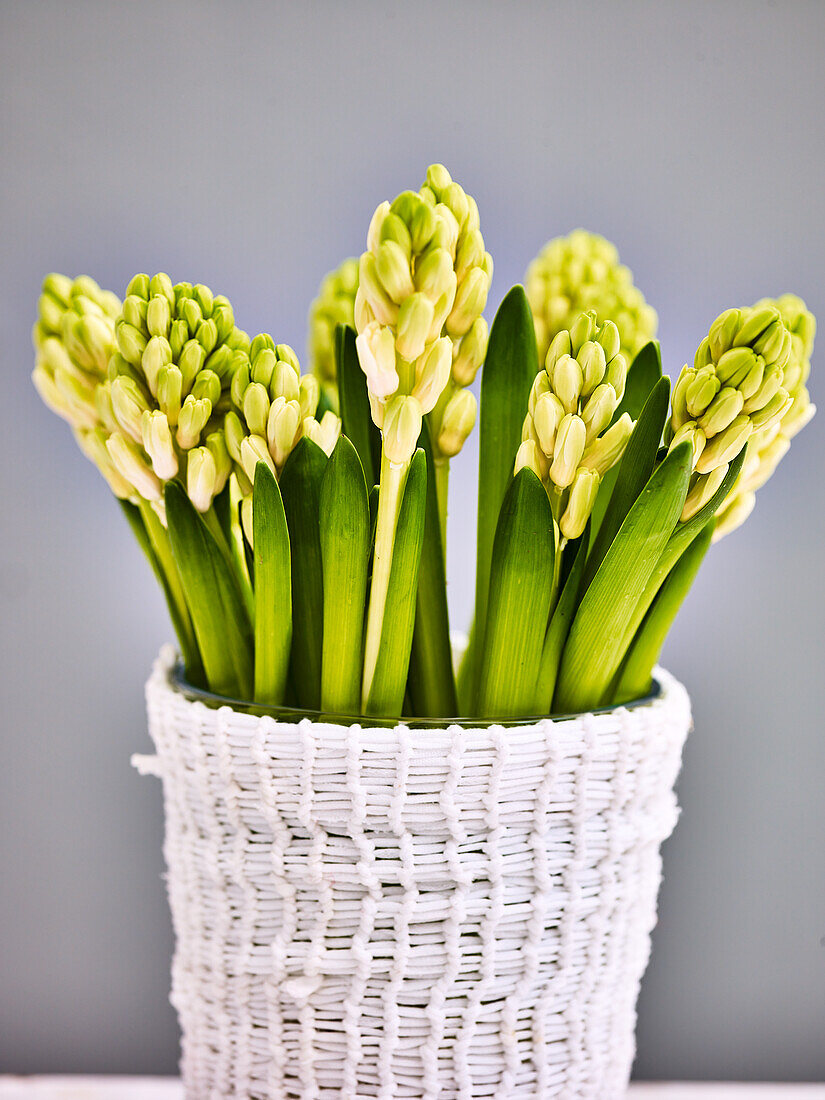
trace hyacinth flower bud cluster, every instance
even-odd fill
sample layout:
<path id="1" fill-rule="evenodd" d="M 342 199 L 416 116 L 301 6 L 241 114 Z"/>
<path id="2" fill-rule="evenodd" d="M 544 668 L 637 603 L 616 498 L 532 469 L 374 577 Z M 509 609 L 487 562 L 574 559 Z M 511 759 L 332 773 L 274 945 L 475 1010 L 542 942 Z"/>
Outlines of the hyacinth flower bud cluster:
<path id="1" fill-rule="evenodd" d="M 515 468 L 529 467 L 539 476 L 547 488 L 562 538 L 569 540 L 581 536 L 595 502 L 601 478 L 621 458 L 634 424 L 626 412 L 612 423 L 624 393 L 628 363 L 620 347 L 619 331 L 611 320 L 599 325 L 595 312 L 582 313 L 569 329 L 556 334 L 547 352 L 544 370 L 538 374 L 532 387 Z"/>
<path id="2" fill-rule="evenodd" d="M 633 282 L 632 271 L 620 263 L 617 248 L 603 237 L 578 229 L 566 236 L 551 240 L 528 267 L 525 283 L 527 295 L 533 314 L 540 360 L 544 358 L 553 339 L 560 331 L 569 329 L 581 312 L 594 310 L 599 321 L 612 320 L 619 330 L 622 350 L 630 363 L 641 347 L 655 337 L 658 321 L 656 313 Z"/>
<path id="3" fill-rule="evenodd" d="M 309 438 L 330 455 L 340 434 L 341 422 L 334 413 L 327 411 L 318 422 L 315 417 L 319 398 L 319 382 L 314 374 L 301 375 L 299 360 L 292 348 L 284 344 L 276 345 L 270 334 L 259 334 L 252 340 L 249 350 L 238 355 L 230 389 L 232 409 L 227 413 L 224 424 L 226 443 L 243 500 L 244 527 L 251 543 L 252 530 L 251 517 L 252 492 L 257 462 L 264 461 L 278 478 L 287 459 L 302 436 Z"/>
<path id="4" fill-rule="evenodd" d="M 205 513 L 225 485 L 232 467 L 221 424 L 229 405 L 229 388 L 238 357 L 248 346 L 248 335 L 235 327 L 233 310 L 227 298 L 213 295 L 207 286 L 182 283 L 173 286 L 167 274 L 160 273 L 150 277 L 142 273 L 132 279 L 115 325 L 116 350 L 110 361 L 107 394 L 116 427 L 105 443 L 115 468 L 143 499 L 160 506 L 164 482 L 180 477 L 196 509 Z"/>
<path id="5" fill-rule="evenodd" d="M 715 541 L 739 527 L 754 509 L 756 491 L 767 482 L 790 447 L 791 440 L 811 419 L 816 411 L 806 387 L 816 331 L 816 320 L 802 299 L 792 294 L 786 294 L 777 299 L 764 299 L 754 305 L 754 310 L 775 307 L 791 336 L 791 352 L 784 369 L 782 387 L 789 395 L 791 403 L 779 419 L 754 432 L 749 441 L 747 454 L 737 483 L 717 513 L 714 534 Z"/>
<path id="6" fill-rule="evenodd" d="M 135 495 L 135 489 L 116 469 L 106 448 L 107 437 L 116 429 L 106 386 L 109 360 L 115 349 L 115 321 L 121 309 L 120 300 L 113 293 L 103 290 L 87 275 L 73 279 L 54 273 L 44 279 L 33 336 L 36 355 L 33 382 L 45 404 L 70 424 L 80 448 L 97 467 L 117 497 L 127 499 Z"/>
<path id="7" fill-rule="evenodd" d="M 419 193 L 408 191 L 378 207 L 369 228 L 367 251 L 360 257 L 358 289 L 354 306 L 359 361 L 366 376 L 373 418 L 383 433 L 385 455 L 392 462 L 403 466 L 412 457 L 420 431 L 422 417 L 438 409 L 432 432 L 434 453 L 445 456 L 457 453 L 475 421 L 475 400 L 465 391 L 483 361 L 488 331 L 482 318 L 492 275 L 492 259 L 484 250 L 476 204 L 439 164 L 429 168 L 426 182 Z"/>
<path id="8" fill-rule="evenodd" d="M 358 258 L 348 258 L 322 280 L 317 297 L 312 302 L 309 313 L 308 351 L 311 371 L 315 375 L 334 409 L 338 410 L 337 369 L 335 354 L 335 332 L 338 324 L 354 325 L 354 305 L 358 284 Z"/>
<path id="9" fill-rule="evenodd" d="M 791 335 L 775 305 L 763 305 L 758 307 L 727 310 L 716 319 L 696 352 L 693 367 L 684 367 L 674 388 L 670 420 L 666 428 L 665 441 L 671 449 L 686 440 L 693 448 L 693 473 L 682 516 L 685 521 L 698 512 L 711 498 L 720 486 L 731 463 L 755 433 L 765 432 L 777 425 L 792 406 L 793 400 L 783 383 L 792 350 Z"/>

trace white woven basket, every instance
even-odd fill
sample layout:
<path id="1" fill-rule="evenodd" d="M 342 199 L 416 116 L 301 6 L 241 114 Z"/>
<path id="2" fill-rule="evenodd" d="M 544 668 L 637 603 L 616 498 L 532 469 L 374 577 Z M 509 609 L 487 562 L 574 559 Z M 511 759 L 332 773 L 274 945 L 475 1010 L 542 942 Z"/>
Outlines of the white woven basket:
<path id="1" fill-rule="evenodd" d="M 172 651 L 163 651 L 147 686 L 149 725 L 158 756 L 137 762 L 164 779 L 169 897 L 177 939 L 172 996 L 183 1031 L 182 1070 L 188 1100 L 219 1098 L 469 1098 L 554 1097 L 613 1100 L 624 1095 L 634 1052 L 635 1003 L 655 921 L 661 844 L 675 825 L 677 809 L 673 788 L 690 719 L 688 694 L 669 674 L 657 669 L 662 695 L 644 706 L 511 728 L 418 730 L 281 722 L 187 700 L 170 682 Z"/>

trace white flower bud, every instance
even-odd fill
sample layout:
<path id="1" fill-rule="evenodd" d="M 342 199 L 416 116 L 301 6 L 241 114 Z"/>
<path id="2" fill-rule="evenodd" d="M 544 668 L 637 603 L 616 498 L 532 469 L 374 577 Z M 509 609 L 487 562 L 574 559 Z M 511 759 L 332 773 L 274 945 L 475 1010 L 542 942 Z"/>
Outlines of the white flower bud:
<path id="1" fill-rule="evenodd" d="M 366 377 L 369 391 L 377 397 L 388 397 L 398 389 L 399 381 L 395 359 L 395 342 L 392 330 L 373 321 L 356 337 L 356 347 L 360 365 Z"/>

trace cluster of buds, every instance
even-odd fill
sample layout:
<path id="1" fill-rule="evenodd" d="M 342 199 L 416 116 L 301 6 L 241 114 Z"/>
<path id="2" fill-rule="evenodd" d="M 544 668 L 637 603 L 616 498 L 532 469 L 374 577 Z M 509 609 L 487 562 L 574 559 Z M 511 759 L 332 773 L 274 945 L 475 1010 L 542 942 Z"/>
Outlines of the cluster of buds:
<path id="1" fill-rule="evenodd" d="M 222 428 L 222 419 L 229 406 L 229 387 L 238 359 L 248 348 L 248 335 L 235 327 L 232 308 L 226 297 L 214 296 L 207 286 L 182 283 L 173 286 L 167 274 L 139 275 L 132 279 L 114 328 L 117 348 L 109 363 L 110 382 L 104 389 L 115 427 L 105 444 L 115 468 L 142 498 L 159 506 L 164 482 L 177 477 L 185 481 L 189 497 L 198 510 L 205 513 L 228 479 L 231 463 Z"/>
<path id="2" fill-rule="evenodd" d="M 806 388 L 817 322 L 803 300 L 792 294 L 786 294 L 775 300 L 763 299 L 754 306 L 755 311 L 775 306 L 791 336 L 791 352 L 784 369 L 782 388 L 787 391 L 792 402 L 780 418 L 753 433 L 748 444 L 748 451 L 737 483 L 716 514 L 715 541 L 739 527 L 754 509 L 756 491 L 771 477 L 790 446 L 791 440 L 810 420 L 816 411 Z"/>
<path id="3" fill-rule="evenodd" d="M 578 538 L 583 532 L 595 501 L 602 476 L 621 458 L 634 425 L 628 413 L 622 414 L 613 424 L 614 416 L 624 394 L 628 362 L 620 347 L 619 329 L 611 320 L 599 324 L 595 312 L 582 313 L 569 329 L 556 334 L 546 355 L 545 369 L 537 375 L 532 387 L 515 469 L 530 468 L 539 476 L 547 489 L 561 534 L 564 539 Z"/>
<path id="4" fill-rule="evenodd" d="M 33 382 L 45 404 L 70 424 L 81 450 L 98 468 L 115 494 L 124 500 L 135 496 L 135 488 L 124 479 L 113 464 L 106 446 L 107 437 L 117 426 L 113 420 L 106 384 L 109 360 L 115 349 L 115 320 L 121 309 L 120 300 L 111 292 L 102 290 L 88 275 L 73 279 L 53 272 L 44 279 L 33 336 L 36 355 Z"/>
<path id="5" fill-rule="evenodd" d="M 299 360 L 292 348 L 284 344 L 276 345 L 269 334 L 259 334 L 252 341 L 248 351 L 238 356 L 230 387 L 230 395 L 233 408 L 227 412 L 224 423 L 225 440 L 243 501 L 244 526 L 251 545 L 252 529 L 251 520 L 252 492 L 257 462 L 264 461 L 278 478 L 287 459 L 301 437 L 308 437 L 330 455 L 341 431 L 341 422 L 335 414 L 327 411 L 318 422 L 316 415 L 319 397 L 319 381 L 313 373 L 301 376 Z"/>
<path id="6" fill-rule="evenodd" d="M 526 291 L 533 314 L 540 361 L 545 355 L 556 334 L 570 327 L 583 311 L 594 311 L 599 321 L 612 320 L 619 330 L 622 349 L 630 363 L 637 351 L 656 335 L 657 315 L 633 282 L 632 271 L 620 263 L 617 248 L 603 237 L 578 228 L 567 236 L 551 240 L 529 266 L 526 276 Z"/>
<path id="7" fill-rule="evenodd" d="M 322 280 L 317 297 L 312 302 L 309 313 L 308 351 L 311 371 L 317 377 L 334 409 L 338 409 L 337 368 L 335 356 L 335 331 L 338 324 L 354 325 L 354 305 L 358 284 L 358 258 L 348 258 Z"/>
<path id="8" fill-rule="evenodd" d="M 378 207 L 370 224 L 366 252 L 360 257 L 358 287 L 354 310 L 359 360 L 367 380 L 373 419 L 383 434 L 384 452 L 392 463 L 406 464 L 415 450 L 423 415 L 435 414 L 431 424 L 434 453 L 447 458 L 460 450 L 475 421 L 475 398 L 464 388 L 472 382 L 486 352 L 487 328 L 482 316 L 492 276 L 492 261 L 481 236 L 477 206 L 440 164 L 429 167 L 426 181 L 419 193 L 407 191 Z"/>
<path id="9" fill-rule="evenodd" d="M 673 392 L 671 417 L 666 429 L 665 441 L 671 448 L 686 440 L 693 447 L 693 472 L 682 516 L 685 521 L 698 512 L 718 490 L 733 460 L 756 433 L 766 433 L 779 424 L 794 402 L 783 383 L 792 352 L 791 335 L 775 305 L 765 304 L 757 307 L 727 310 L 716 319 L 696 353 L 693 367 L 684 366 Z"/>

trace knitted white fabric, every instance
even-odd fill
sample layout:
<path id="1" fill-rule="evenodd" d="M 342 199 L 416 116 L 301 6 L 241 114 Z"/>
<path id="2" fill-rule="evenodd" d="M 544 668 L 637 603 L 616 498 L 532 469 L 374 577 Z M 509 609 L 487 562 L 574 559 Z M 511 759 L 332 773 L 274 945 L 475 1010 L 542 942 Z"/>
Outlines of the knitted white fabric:
<path id="1" fill-rule="evenodd" d="M 279 722 L 185 700 L 170 684 L 171 650 L 163 651 L 147 686 L 149 725 L 158 756 L 136 761 L 163 778 L 169 894 L 177 940 L 172 997 L 183 1031 L 182 1064 L 187 1100 L 379 1097 L 383 1100 L 548 1097 L 612 1100 L 624 1096 L 634 1051 L 635 1004 L 655 919 L 661 844 L 676 822 L 675 780 L 690 719 L 688 694 L 667 672 L 656 670 L 663 694 L 646 706 L 510 728 L 421 730 Z"/>

